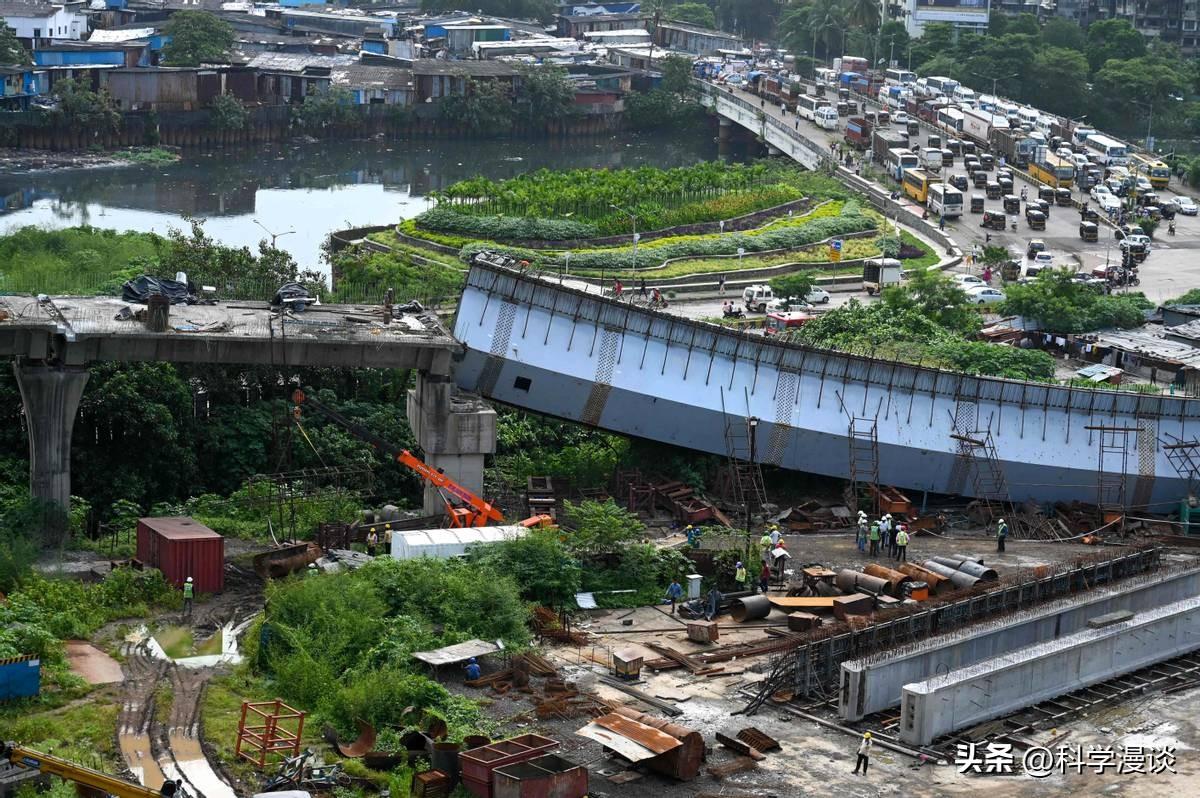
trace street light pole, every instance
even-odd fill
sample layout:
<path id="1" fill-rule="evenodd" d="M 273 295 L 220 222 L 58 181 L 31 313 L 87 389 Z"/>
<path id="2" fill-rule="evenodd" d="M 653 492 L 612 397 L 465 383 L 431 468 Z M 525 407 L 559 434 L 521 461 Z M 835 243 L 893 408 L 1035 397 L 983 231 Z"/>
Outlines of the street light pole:
<path id="1" fill-rule="evenodd" d="M 631 220 L 632 228 L 632 234 L 633 246 L 632 250 L 633 260 L 633 269 L 637 270 L 637 257 L 639 236 L 637 230 L 637 216 L 628 210 L 614 204 L 610 203 L 610 207 L 629 216 Z"/>
<path id="2" fill-rule="evenodd" d="M 747 420 L 749 444 L 750 465 L 753 469 L 756 456 L 756 430 L 758 423 L 758 419 L 754 416 L 750 416 Z M 746 516 L 745 522 L 746 524 L 745 529 L 748 546 L 751 540 L 751 521 L 752 513 L 750 496 L 744 495 L 745 510 Z"/>

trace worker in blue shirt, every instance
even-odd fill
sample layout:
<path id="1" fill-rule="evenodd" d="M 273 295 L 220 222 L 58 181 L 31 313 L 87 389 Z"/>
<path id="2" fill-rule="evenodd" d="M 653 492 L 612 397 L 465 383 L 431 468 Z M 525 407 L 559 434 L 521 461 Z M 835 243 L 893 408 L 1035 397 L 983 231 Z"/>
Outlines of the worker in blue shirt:
<path id="1" fill-rule="evenodd" d="M 468 663 L 465 667 L 467 680 L 478 680 L 481 676 L 481 669 L 477 662 L 476 658 L 473 657 L 468 660 Z"/>
<path id="2" fill-rule="evenodd" d="M 671 584 L 667 589 L 666 598 L 670 600 L 671 606 L 671 614 L 675 615 L 677 602 L 682 598 L 682 588 L 677 579 L 673 579 Z"/>

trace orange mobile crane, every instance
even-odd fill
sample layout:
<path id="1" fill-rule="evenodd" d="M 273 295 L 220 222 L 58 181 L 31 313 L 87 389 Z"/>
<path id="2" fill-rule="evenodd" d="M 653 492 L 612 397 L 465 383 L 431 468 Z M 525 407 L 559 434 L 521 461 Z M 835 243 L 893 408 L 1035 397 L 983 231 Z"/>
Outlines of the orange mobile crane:
<path id="1" fill-rule="evenodd" d="M 0 743 L 0 761 L 6 761 L 20 767 L 59 777 L 85 788 L 118 798 L 186 798 L 186 792 L 179 781 L 166 780 L 161 789 L 153 789 L 118 778 L 55 756 L 45 754 L 12 742 Z"/>
<path id="2" fill-rule="evenodd" d="M 295 421 L 299 422 L 302 406 L 311 407 L 347 431 L 366 442 L 416 473 L 425 481 L 437 489 L 446 506 L 448 526 L 452 528 L 489 526 L 503 521 L 503 515 L 497 507 L 478 496 L 446 475 L 442 470 L 433 468 L 407 450 L 397 447 L 302 391 L 296 388 L 292 396 L 294 405 L 293 414 Z M 531 527 L 549 525 L 553 520 L 547 515 L 537 515 L 518 522 L 522 526 Z"/>

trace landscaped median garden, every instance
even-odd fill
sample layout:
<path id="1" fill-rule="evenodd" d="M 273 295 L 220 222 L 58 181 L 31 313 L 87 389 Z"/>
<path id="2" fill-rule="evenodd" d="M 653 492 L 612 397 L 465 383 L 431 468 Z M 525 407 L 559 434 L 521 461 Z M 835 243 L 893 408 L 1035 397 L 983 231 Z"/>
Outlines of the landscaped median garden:
<path id="1" fill-rule="evenodd" d="M 939 258 L 927 245 L 905 232 L 896 237 L 880 214 L 863 206 L 832 178 L 806 171 L 787 161 L 764 161 L 749 166 L 708 163 L 675 169 L 541 171 L 499 183 L 480 178 L 456 183 L 435 196 L 437 206 L 370 239 L 391 249 L 342 267 L 354 273 L 368 267 L 375 279 L 391 260 L 410 263 L 417 252 L 451 269 L 457 261 L 459 269 L 479 250 L 497 251 L 529 262 L 534 268 L 565 272 L 581 278 L 660 281 L 697 275 L 799 266 L 823 275 L 858 271 L 857 260 L 883 255 L 905 259 L 908 269 L 934 265 Z M 829 241 L 842 238 L 841 261 L 849 262 L 845 267 L 831 261 Z M 632 238 L 635 217 L 640 240 L 635 248 Z"/>

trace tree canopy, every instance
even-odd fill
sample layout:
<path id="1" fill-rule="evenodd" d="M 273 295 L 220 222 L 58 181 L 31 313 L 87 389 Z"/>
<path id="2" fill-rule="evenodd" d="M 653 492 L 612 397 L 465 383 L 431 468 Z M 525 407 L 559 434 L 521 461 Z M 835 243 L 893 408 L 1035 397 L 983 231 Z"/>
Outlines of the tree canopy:
<path id="1" fill-rule="evenodd" d="M 208 11 L 184 10 L 172 14 L 163 31 L 170 39 L 163 47 L 164 62 L 171 66 L 197 66 L 203 63 L 220 63 L 225 61 L 234 42 L 234 31 L 229 23 Z"/>
<path id="2" fill-rule="evenodd" d="M 30 55 L 17 38 L 14 29 L 9 27 L 6 20 L 0 17 L 0 64 L 9 65 L 26 65 L 31 63 Z"/>
<path id="3" fill-rule="evenodd" d="M 1009 285 L 1006 289 L 1006 299 L 1001 309 L 1005 313 L 1021 316 L 1035 321 L 1048 332 L 1061 333 L 1083 333 L 1111 327 L 1126 329 L 1141 326 L 1144 322 L 1144 310 L 1153 306 L 1142 294 L 1104 295 L 1087 285 L 1072 279 L 1072 273 L 1066 269 L 1042 271 L 1032 283 Z"/>

